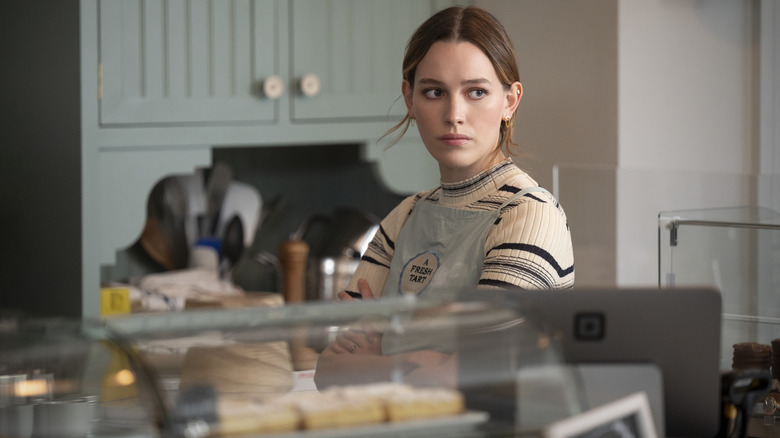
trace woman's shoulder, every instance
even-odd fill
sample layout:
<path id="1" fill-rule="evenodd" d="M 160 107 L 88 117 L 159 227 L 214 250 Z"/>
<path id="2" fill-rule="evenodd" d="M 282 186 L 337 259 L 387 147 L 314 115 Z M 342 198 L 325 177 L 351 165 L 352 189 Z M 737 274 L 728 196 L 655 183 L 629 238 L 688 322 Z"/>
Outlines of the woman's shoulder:
<path id="1" fill-rule="evenodd" d="M 537 181 L 529 174 L 515 164 L 512 163 L 504 168 L 504 172 L 501 174 L 500 183 L 505 191 L 511 194 L 524 189 L 529 189 L 537 187 L 540 187 Z"/>
<path id="2" fill-rule="evenodd" d="M 529 210 L 534 210 L 535 214 L 543 213 L 556 215 L 565 222 L 566 216 L 564 209 L 556 197 L 549 191 L 538 184 L 535 180 L 522 170 L 518 169 L 518 171 L 511 174 L 504 182 L 504 184 L 499 191 L 501 197 L 507 201 L 507 205 L 503 208 L 502 215 L 521 216 L 527 215 Z"/>

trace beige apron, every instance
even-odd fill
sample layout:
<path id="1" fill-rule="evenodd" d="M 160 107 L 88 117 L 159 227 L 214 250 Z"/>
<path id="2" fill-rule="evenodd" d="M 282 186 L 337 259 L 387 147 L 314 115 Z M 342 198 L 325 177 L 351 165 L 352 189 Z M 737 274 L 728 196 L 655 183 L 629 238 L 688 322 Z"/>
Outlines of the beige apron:
<path id="1" fill-rule="evenodd" d="M 531 192 L 550 193 L 542 187 L 530 187 L 522 190 L 511 197 L 495 211 L 471 211 L 453 208 L 427 202 L 422 199 L 417 202 L 398 236 L 389 274 L 381 296 L 390 297 L 406 294 L 420 295 L 429 291 L 471 289 L 477 286 L 484 262 L 484 245 L 491 226 L 497 220 L 503 209 L 513 201 Z"/>
<path id="2" fill-rule="evenodd" d="M 498 218 L 502 210 L 513 201 L 531 192 L 550 193 L 542 187 L 528 187 L 515 194 L 494 211 L 470 211 L 433 204 L 422 199 L 417 202 L 398 236 L 389 274 L 381 296 L 390 298 L 402 295 L 436 296 L 445 293 L 473 289 L 477 286 L 484 264 L 484 247 L 489 230 Z M 424 321 L 417 320 L 409 323 L 407 328 L 400 327 L 391 334 L 386 332 L 382 342 L 383 355 L 426 349 L 441 351 L 455 351 L 453 327 L 445 327 L 437 323 L 435 328 Z"/>

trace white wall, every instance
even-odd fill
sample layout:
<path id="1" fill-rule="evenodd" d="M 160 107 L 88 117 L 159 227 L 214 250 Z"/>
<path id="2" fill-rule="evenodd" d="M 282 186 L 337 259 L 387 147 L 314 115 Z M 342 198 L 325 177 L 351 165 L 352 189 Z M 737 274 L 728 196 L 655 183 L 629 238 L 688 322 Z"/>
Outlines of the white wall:
<path id="1" fill-rule="evenodd" d="M 757 25 L 753 15 L 754 2 L 680 0 L 676 1 L 620 1 L 619 6 L 619 136 L 617 202 L 618 207 L 617 254 L 618 285 L 657 284 L 657 215 L 659 211 L 745 205 L 752 204 L 750 175 L 757 173 L 758 139 L 755 121 L 757 114 L 757 76 L 758 58 L 755 51 Z"/>
<path id="2" fill-rule="evenodd" d="M 759 203 L 780 213 L 780 8 L 776 5 L 775 0 L 761 0 L 760 73 L 760 150 L 760 157 L 761 179 L 759 185 Z"/>
<path id="3" fill-rule="evenodd" d="M 619 163 L 620 168 L 654 168 L 672 170 L 751 173 L 753 133 L 751 127 L 755 107 L 754 90 L 755 61 L 752 55 L 753 41 L 752 2 L 736 2 L 728 0 L 629 1 L 619 2 L 619 89 L 620 103 L 619 140 L 620 144 Z"/>
<path id="4" fill-rule="evenodd" d="M 658 249 L 657 216 L 660 211 L 756 204 L 756 178 L 760 168 L 759 108 L 760 67 L 758 3 L 727 0 L 591 0 L 585 3 L 571 0 L 536 1 L 484 0 L 476 2 L 501 18 L 519 52 L 521 70 L 530 57 L 532 78 L 543 78 L 542 95 L 524 102 L 532 123 L 519 123 L 520 137 L 535 139 L 530 147 L 545 158 L 535 163 L 544 167 L 563 162 L 571 163 L 562 172 L 577 170 L 577 177 L 562 178 L 561 199 L 568 213 L 573 232 L 578 285 L 589 285 L 609 271 L 598 264 L 611 261 L 607 256 L 598 257 L 600 251 L 614 254 L 615 274 L 612 280 L 619 285 L 658 285 Z M 610 218 L 592 213 L 610 208 L 604 199 L 613 196 L 615 204 L 613 240 L 603 234 L 596 250 L 592 241 L 579 245 L 601 226 L 610 227 Z M 533 148 L 547 138 L 555 138 L 544 147 L 564 149 L 563 156 Z M 553 90 L 570 90 L 573 84 L 588 91 L 558 93 Z M 557 63 L 555 52 L 566 53 L 568 59 Z M 615 193 L 602 185 L 611 178 Z M 600 184 L 595 195 L 588 181 Z M 613 120 L 608 117 L 614 104 L 617 108 Z M 614 41 L 598 40 L 597 35 L 606 36 Z M 591 198 L 586 203 L 578 194 Z M 617 27 L 610 38 L 610 26 Z M 592 26 L 588 35 L 583 26 Z"/>

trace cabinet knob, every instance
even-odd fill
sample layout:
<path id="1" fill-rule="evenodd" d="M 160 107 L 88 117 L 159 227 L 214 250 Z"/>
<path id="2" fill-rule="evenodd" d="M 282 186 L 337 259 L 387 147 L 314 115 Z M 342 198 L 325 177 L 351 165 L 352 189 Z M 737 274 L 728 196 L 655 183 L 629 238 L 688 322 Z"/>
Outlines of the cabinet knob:
<path id="1" fill-rule="evenodd" d="M 303 95 L 307 97 L 314 97 L 318 95 L 321 89 L 321 84 L 319 79 L 317 75 L 309 73 L 303 76 L 300 81 L 300 89 Z"/>
<path id="2" fill-rule="evenodd" d="M 266 78 L 263 82 L 263 92 L 266 97 L 273 100 L 279 99 L 283 95 L 284 91 L 284 83 L 281 77 L 277 75 L 273 75 Z"/>

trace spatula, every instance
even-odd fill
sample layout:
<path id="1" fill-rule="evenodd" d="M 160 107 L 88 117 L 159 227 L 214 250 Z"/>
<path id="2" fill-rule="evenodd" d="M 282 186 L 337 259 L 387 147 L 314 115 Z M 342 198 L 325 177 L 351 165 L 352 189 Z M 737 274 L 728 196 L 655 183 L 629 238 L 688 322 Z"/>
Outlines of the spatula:
<path id="1" fill-rule="evenodd" d="M 225 194 L 232 178 L 232 172 L 230 168 L 223 163 L 216 163 L 208 176 L 207 189 L 206 230 L 201 231 L 206 233 L 204 237 L 216 237 L 219 215 Z"/>

